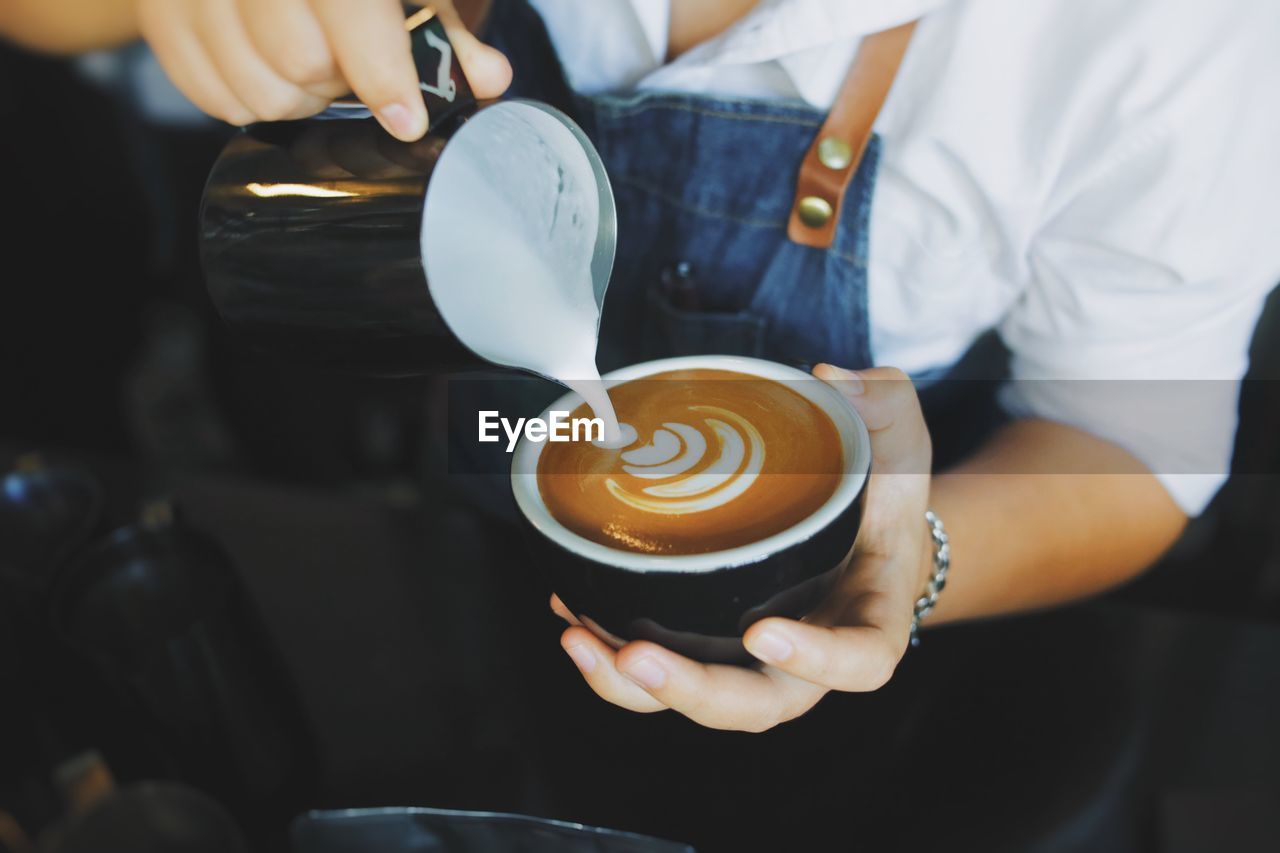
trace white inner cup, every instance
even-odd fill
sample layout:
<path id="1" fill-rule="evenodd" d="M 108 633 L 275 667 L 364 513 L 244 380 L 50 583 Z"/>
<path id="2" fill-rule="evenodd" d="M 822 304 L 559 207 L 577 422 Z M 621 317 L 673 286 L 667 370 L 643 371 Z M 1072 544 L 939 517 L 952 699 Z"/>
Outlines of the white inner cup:
<path id="1" fill-rule="evenodd" d="M 545 443 L 521 439 L 514 453 L 512 467 L 512 490 L 520 510 L 539 533 L 567 550 L 595 562 L 637 572 L 702 572 L 748 564 L 810 538 L 833 522 L 863 490 L 871 466 L 870 438 L 865 424 L 849 402 L 833 386 L 797 369 L 764 360 L 732 356 L 691 356 L 646 362 L 616 370 L 603 376 L 607 387 L 669 371 L 699 369 L 731 371 L 783 383 L 823 410 L 831 418 L 840 437 L 843 459 L 842 479 L 831 497 L 812 514 L 788 529 L 755 542 L 720 551 L 682 555 L 652 555 L 612 548 L 582 537 L 560 524 L 547 509 L 537 486 L 537 466 Z M 540 417 L 548 419 L 551 411 L 572 411 L 584 401 L 579 394 L 571 392 L 552 403 Z"/>
<path id="2" fill-rule="evenodd" d="M 544 104 L 518 100 L 488 105 L 466 121 L 446 144 L 432 173 L 424 202 L 421 235 L 421 256 L 432 301 L 453 334 L 477 355 L 494 364 L 525 369 L 553 379 L 588 379 L 594 372 L 600 310 L 612 268 L 616 246 L 616 220 L 612 192 L 602 162 L 589 140 L 567 116 Z"/>

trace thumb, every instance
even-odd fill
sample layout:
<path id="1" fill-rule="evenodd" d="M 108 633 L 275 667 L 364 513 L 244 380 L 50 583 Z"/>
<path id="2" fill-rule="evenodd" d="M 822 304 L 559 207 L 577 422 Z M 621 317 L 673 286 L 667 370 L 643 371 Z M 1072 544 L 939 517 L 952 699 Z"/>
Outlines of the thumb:
<path id="1" fill-rule="evenodd" d="M 932 460 L 931 442 L 914 384 L 904 372 L 895 368 L 874 368 L 855 372 L 820 363 L 813 371 L 814 375 L 835 387 L 852 405 L 866 424 L 871 437 L 872 473 L 930 474 Z"/>

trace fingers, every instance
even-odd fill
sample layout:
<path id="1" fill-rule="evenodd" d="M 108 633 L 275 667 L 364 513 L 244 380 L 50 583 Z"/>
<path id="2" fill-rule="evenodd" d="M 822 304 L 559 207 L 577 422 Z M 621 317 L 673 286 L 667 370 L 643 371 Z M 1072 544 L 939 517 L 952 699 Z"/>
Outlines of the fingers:
<path id="1" fill-rule="evenodd" d="M 854 372 L 823 364 L 815 368 L 813 375 L 830 383 L 846 397 L 863 419 L 872 437 L 873 469 L 879 473 L 929 474 L 931 465 L 931 445 L 927 428 L 914 385 L 906 374 L 895 368 L 875 368 Z"/>
<path id="2" fill-rule="evenodd" d="M 863 556 L 874 553 L 889 557 L 916 552 L 922 540 L 923 518 L 928 505 L 931 486 L 932 451 L 930 436 L 913 383 L 903 372 L 893 368 L 876 368 L 855 372 L 819 364 L 813 374 L 834 386 L 855 408 L 867 426 L 871 441 L 871 477 L 867 493 L 867 508 L 858 537 L 857 549 Z M 917 563 L 911 563 L 910 578 L 917 578 Z"/>
<path id="3" fill-rule="evenodd" d="M 202 43 L 193 24 L 197 13 L 195 0 L 140 0 L 138 11 L 140 28 L 161 65 L 176 87 L 204 113 L 236 125 L 246 125 L 254 120 L 254 113 L 228 88 Z"/>
<path id="4" fill-rule="evenodd" d="M 553 593 L 550 599 L 550 606 L 553 613 L 573 626 L 580 626 L 582 624 L 567 606 L 563 602 L 558 595 Z"/>
<path id="5" fill-rule="evenodd" d="M 744 636 L 744 644 L 754 657 L 798 678 L 830 689 L 851 692 L 876 691 L 889 680 L 906 648 L 906 626 L 892 634 L 876 626 L 830 627 L 771 617 L 753 625 Z M 901 638 L 893 639 L 900 632 Z"/>
<path id="6" fill-rule="evenodd" d="M 306 0 L 238 0 L 237 6 L 245 29 L 258 54 L 269 64 L 277 75 L 310 93 L 330 100 L 346 94 L 350 89 L 342 78 L 324 32 Z"/>
<path id="7" fill-rule="evenodd" d="M 328 100 L 308 92 L 280 76 L 259 53 L 250 38 L 234 0 L 205 0 L 199 4 L 194 22 L 201 39 L 222 79 L 235 95 L 253 114 L 256 120 L 272 121 L 299 118 L 319 112 L 328 104 Z"/>
<path id="8" fill-rule="evenodd" d="M 310 0 L 328 40 L 340 70 L 356 96 L 371 109 L 380 122 L 390 133 L 403 141 L 415 141 L 425 134 L 428 124 L 427 111 L 421 96 L 401 6 L 393 0 L 368 0 L 357 5 L 345 0 Z"/>
<path id="9" fill-rule="evenodd" d="M 435 8 L 474 95 L 480 99 L 498 98 L 509 86 L 512 79 L 512 68 L 505 55 L 477 39 L 464 24 L 451 0 L 437 0 L 430 4 Z"/>
<path id="10" fill-rule="evenodd" d="M 429 122 L 411 52 L 402 6 L 394 0 L 211 0 L 138 0 L 141 30 L 175 85 L 203 111 L 240 126 L 254 121 L 298 118 L 321 111 L 334 98 L 351 91 L 368 106 L 390 134 L 409 143 L 424 136 Z M 480 98 L 497 97 L 509 86 L 512 71 L 508 60 L 498 51 L 483 44 L 467 30 L 450 1 L 437 4 L 436 8 L 474 92 Z"/>
<path id="11" fill-rule="evenodd" d="M 683 657 L 650 642 L 633 642 L 616 651 L 580 623 L 557 596 L 551 595 L 551 610 L 573 625 L 562 634 L 561 644 L 593 691 L 604 700 L 628 710 L 647 714 L 669 708 L 704 726 L 718 729 L 759 732 L 806 713 L 829 689 L 813 680 L 771 668 L 761 671 L 728 665 L 705 665 Z M 871 646 L 869 642 L 866 657 L 870 667 Z M 870 676 L 857 683 L 870 683 Z"/>
<path id="12" fill-rule="evenodd" d="M 652 643 L 640 641 L 629 644 L 616 654 L 617 670 L 660 703 L 702 725 L 717 729 L 759 732 L 800 715 L 813 706 L 826 691 L 821 687 L 776 671 L 760 671 L 739 666 L 698 663 Z"/>
<path id="13" fill-rule="evenodd" d="M 725 730 L 760 732 L 805 713 L 824 695 L 827 689 L 779 671 L 763 672 L 738 666 L 700 664 L 648 642 L 634 642 L 616 652 L 584 627 L 569 627 L 563 634 L 560 642 L 594 692 L 606 701 L 628 710 L 647 714 L 669 708 L 704 726 Z"/>
<path id="14" fill-rule="evenodd" d="M 566 629 L 561 638 L 562 647 L 574 662 L 590 687 L 602 698 L 625 709 L 641 713 L 649 713 L 665 710 L 666 706 L 635 683 L 622 675 L 616 667 L 616 652 L 584 628 L 575 626 Z"/>

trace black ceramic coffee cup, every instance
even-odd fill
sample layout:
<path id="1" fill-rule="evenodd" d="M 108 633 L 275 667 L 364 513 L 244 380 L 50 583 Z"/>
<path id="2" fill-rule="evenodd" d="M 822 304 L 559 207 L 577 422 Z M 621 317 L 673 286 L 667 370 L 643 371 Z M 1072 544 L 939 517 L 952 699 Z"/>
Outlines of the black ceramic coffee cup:
<path id="1" fill-rule="evenodd" d="M 785 384 L 825 411 L 835 425 L 841 441 L 844 471 L 834 494 L 812 514 L 786 530 L 755 542 L 721 551 L 683 555 L 654 555 L 616 549 L 587 539 L 569 530 L 551 515 L 540 493 L 536 474 L 544 443 L 521 440 L 513 456 L 512 488 L 526 527 L 534 564 L 546 573 L 553 589 L 580 620 L 609 643 L 646 638 L 700 661 L 741 663 L 751 660 L 740 639 L 751 623 L 770 616 L 800 618 L 813 610 L 827 595 L 850 554 L 860 528 L 871 458 L 869 433 L 855 410 L 832 386 L 794 368 L 762 360 L 730 356 L 693 356 L 646 362 L 614 371 L 604 376 L 607 386 L 675 370 L 704 369 L 733 371 Z M 553 403 L 541 416 L 546 420 L 552 411 L 573 411 L 583 400 L 572 392 Z"/>

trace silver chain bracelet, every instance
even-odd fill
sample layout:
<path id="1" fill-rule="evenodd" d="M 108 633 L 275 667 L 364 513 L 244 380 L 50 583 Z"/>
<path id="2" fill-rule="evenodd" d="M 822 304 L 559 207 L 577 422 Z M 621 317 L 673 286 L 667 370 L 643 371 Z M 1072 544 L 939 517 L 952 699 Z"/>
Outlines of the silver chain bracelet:
<path id="1" fill-rule="evenodd" d="M 950 565 L 950 553 L 949 538 L 942 522 L 932 510 L 926 511 L 925 519 L 928 524 L 934 552 L 934 571 L 927 584 L 924 593 L 915 601 L 910 629 L 910 645 L 914 647 L 919 645 L 919 623 L 932 612 L 945 585 Z"/>

